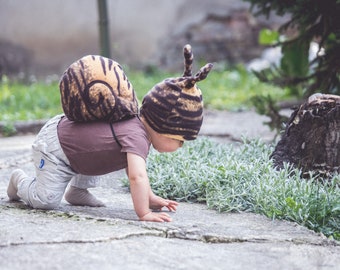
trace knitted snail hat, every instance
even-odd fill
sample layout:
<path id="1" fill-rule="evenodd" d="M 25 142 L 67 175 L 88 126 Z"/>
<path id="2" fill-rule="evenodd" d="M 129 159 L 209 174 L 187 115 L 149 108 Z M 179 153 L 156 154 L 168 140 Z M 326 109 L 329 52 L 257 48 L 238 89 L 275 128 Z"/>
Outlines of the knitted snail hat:
<path id="1" fill-rule="evenodd" d="M 130 118 L 138 114 L 138 104 L 135 92 L 132 85 L 125 74 L 120 64 L 108 58 L 96 55 L 87 55 L 76 61 L 69 66 L 61 77 L 59 87 L 61 95 L 61 101 L 64 113 L 70 120 L 78 122 L 87 122 L 105 120 L 103 121 L 114 122 Z"/>
<path id="2" fill-rule="evenodd" d="M 203 103 L 201 90 L 196 85 L 196 83 L 206 78 L 213 65 L 210 63 L 201 68 L 198 73 L 192 75 L 193 53 L 189 44 L 183 47 L 185 69 L 182 77 L 174 78 L 169 78 L 157 84 L 147 93 L 143 99 L 141 109 L 141 114 L 152 129 L 161 134 L 167 137 L 183 141 L 196 139 L 201 127 L 203 119 Z"/>

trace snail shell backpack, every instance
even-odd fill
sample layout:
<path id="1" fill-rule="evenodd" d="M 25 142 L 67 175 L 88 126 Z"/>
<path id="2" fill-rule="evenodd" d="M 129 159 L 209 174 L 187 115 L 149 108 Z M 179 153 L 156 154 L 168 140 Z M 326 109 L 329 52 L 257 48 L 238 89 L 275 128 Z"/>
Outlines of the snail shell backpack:
<path id="1" fill-rule="evenodd" d="M 69 66 L 62 76 L 59 85 L 61 96 L 61 101 L 63 110 L 67 118 L 72 121 L 79 122 L 106 121 L 110 123 L 128 119 L 138 115 L 138 104 L 135 92 L 132 85 L 126 76 L 120 64 L 111 59 L 95 55 L 88 55 L 78 60 Z"/>

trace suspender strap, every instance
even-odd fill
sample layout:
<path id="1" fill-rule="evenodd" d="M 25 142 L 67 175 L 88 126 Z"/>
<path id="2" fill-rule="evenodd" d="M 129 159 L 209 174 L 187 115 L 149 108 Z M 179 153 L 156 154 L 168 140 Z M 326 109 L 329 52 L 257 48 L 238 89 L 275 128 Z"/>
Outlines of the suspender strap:
<path id="1" fill-rule="evenodd" d="M 110 123 L 110 127 L 112 132 L 112 134 L 117 144 L 122 148 L 122 146 L 118 140 L 113 128 L 112 123 Z"/>

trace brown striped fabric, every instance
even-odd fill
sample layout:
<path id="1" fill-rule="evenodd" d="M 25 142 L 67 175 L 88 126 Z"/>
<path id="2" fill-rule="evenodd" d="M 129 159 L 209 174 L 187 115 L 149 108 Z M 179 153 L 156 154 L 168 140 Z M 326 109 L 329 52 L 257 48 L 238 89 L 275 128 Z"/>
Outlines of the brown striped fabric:
<path id="1" fill-rule="evenodd" d="M 105 57 L 93 55 L 88 55 L 71 64 L 62 76 L 59 84 L 61 96 L 61 101 L 64 113 L 70 120 L 80 122 L 87 122 L 99 120 L 114 122 L 133 117 L 138 114 L 138 104 L 133 86 L 129 81 L 119 63 Z"/>
<path id="2" fill-rule="evenodd" d="M 196 83 L 206 78 L 213 65 L 210 63 L 201 68 L 193 77 L 192 72 L 193 55 L 190 44 L 184 47 L 185 70 L 182 77 L 174 78 L 168 78 L 154 86 L 143 99 L 141 110 L 141 114 L 145 119 L 152 129 L 159 133 L 171 138 L 183 141 L 196 139 L 201 127 L 203 119 L 203 102 L 201 90 L 197 87 Z"/>

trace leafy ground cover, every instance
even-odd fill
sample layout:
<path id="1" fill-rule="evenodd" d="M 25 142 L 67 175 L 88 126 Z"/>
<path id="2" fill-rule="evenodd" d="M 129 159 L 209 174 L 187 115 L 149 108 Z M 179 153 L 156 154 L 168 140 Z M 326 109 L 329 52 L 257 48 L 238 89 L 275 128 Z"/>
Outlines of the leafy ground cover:
<path id="1" fill-rule="evenodd" d="M 173 153 L 162 154 L 152 151 L 149 156 L 147 165 L 151 185 L 154 192 L 160 196 L 179 201 L 204 203 L 210 208 L 222 212 L 239 212 L 243 211 L 263 214 L 272 219 L 282 219 L 296 222 L 313 230 L 340 241 L 340 176 L 335 176 L 326 186 L 315 178 L 307 179 L 300 178 L 298 171 L 288 167 L 280 171 L 274 169 L 270 156 L 274 147 L 256 140 L 246 141 L 238 146 L 220 144 L 206 138 L 200 138 L 195 141 L 185 143 L 184 147 Z M 128 186 L 128 179 L 122 181 Z"/>

